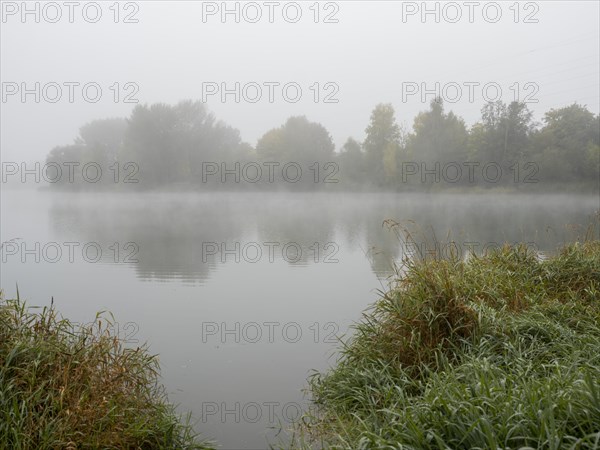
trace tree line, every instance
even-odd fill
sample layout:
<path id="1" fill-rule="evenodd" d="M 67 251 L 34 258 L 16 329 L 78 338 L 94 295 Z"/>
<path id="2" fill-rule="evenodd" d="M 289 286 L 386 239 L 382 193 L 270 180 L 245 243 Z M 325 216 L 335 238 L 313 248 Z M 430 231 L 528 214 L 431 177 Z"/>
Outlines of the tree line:
<path id="1" fill-rule="evenodd" d="M 479 121 L 469 128 L 462 118 L 445 108 L 441 99 L 434 99 L 426 110 L 414 117 L 411 131 L 398 125 L 393 105 L 380 103 L 373 110 L 362 142 L 350 136 L 337 152 L 330 134 L 325 127 L 302 116 L 291 117 L 283 124 L 266 132 L 254 147 L 242 140 L 238 130 L 215 118 L 201 101 L 184 101 L 175 105 L 157 104 L 136 106 L 129 117 L 96 120 L 83 126 L 73 144 L 55 147 L 46 157 L 46 166 L 93 162 L 95 166 L 111 170 L 111 175 L 92 183 L 77 170 L 73 178 L 61 177 L 51 185 L 71 189 L 91 189 L 113 185 L 118 181 L 131 181 L 136 189 L 268 189 L 274 186 L 286 189 L 356 189 L 423 190 L 477 187 L 482 188 L 503 187 L 520 188 L 538 185 L 544 188 L 568 186 L 572 190 L 599 189 L 600 157 L 600 117 L 578 103 L 545 112 L 541 123 L 536 123 L 527 105 L 521 102 L 504 103 L 500 101 L 484 104 Z M 119 170 L 130 169 L 128 177 L 116 176 Z"/>

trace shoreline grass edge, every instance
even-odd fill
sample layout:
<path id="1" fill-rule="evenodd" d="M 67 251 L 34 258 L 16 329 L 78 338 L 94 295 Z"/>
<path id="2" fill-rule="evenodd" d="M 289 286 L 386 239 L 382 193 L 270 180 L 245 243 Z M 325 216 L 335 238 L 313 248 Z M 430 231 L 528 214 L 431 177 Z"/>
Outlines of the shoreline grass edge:
<path id="1" fill-rule="evenodd" d="M 0 290 L 0 447 L 16 450 L 101 448 L 112 449 L 188 449 L 209 450 L 215 448 L 215 443 L 199 439 L 193 428 L 190 415 L 183 417 L 176 413 L 175 406 L 169 403 L 164 387 L 159 382 L 160 376 L 157 355 L 151 355 L 146 344 L 135 348 L 127 347 L 118 335 L 110 331 L 111 319 L 104 314 L 98 314 L 92 323 L 84 326 L 72 322 L 60 316 L 53 305 L 43 308 L 28 306 L 20 298 L 8 300 Z"/>
<path id="2" fill-rule="evenodd" d="M 407 261 L 404 273 L 363 316 L 349 339 L 343 341 L 336 366 L 323 373 L 315 372 L 309 379 L 308 393 L 314 408 L 294 428 L 294 448 L 377 449 L 450 449 L 493 448 L 600 449 L 600 240 L 588 240 L 563 246 L 553 257 L 543 259 L 525 246 L 506 246 L 483 256 L 473 256 L 465 260 L 440 259 Z"/>

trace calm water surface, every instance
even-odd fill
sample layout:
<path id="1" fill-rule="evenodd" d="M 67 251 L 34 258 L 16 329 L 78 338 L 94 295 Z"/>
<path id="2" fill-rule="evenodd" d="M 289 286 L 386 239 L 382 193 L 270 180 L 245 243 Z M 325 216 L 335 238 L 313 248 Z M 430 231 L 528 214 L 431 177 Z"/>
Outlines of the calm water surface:
<path id="1" fill-rule="evenodd" d="M 100 309 L 113 311 L 119 332 L 132 344 L 148 341 L 152 352 L 160 355 L 163 377 L 171 400 L 194 414 L 198 430 L 226 448 L 262 449 L 281 438 L 279 423 L 294 418 L 305 405 L 302 389 L 312 369 L 323 370 L 335 362 L 336 337 L 346 333 L 350 324 L 360 319 L 362 311 L 377 298 L 377 290 L 387 286 L 393 263 L 417 248 L 425 252 L 434 250 L 433 237 L 439 241 L 438 251 L 444 252 L 450 240 L 461 254 L 498 246 L 504 242 L 524 241 L 546 254 L 579 235 L 600 205 L 595 196 L 542 195 L 300 194 L 63 194 L 40 191 L 5 191 L 1 193 L 2 286 L 7 297 L 15 296 L 17 283 L 22 297 L 36 305 L 48 305 L 52 296 L 62 314 L 78 322 L 89 322 Z M 385 219 L 394 219 L 413 231 L 414 242 L 408 244 L 382 225 Z"/>

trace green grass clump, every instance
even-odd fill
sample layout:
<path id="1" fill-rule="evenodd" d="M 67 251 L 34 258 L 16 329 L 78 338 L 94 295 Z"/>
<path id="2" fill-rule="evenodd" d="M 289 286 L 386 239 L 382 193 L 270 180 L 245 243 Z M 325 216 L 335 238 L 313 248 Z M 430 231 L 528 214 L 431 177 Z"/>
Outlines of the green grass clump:
<path id="1" fill-rule="evenodd" d="M 0 290 L 0 448 L 13 449 L 203 449 L 211 447 L 197 441 L 189 421 L 182 421 L 168 401 L 164 389 L 159 383 L 159 368 L 156 356 L 150 355 L 146 346 L 127 348 L 119 337 L 109 331 L 111 321 L 99 314 L 91 325 L 80 326 L 60 317 L 52 306 L 35 312 L 19 299 L 7 301 Z"/>
<path id="2" fill-rule="evenodd" d="M 302 442 L 318 443 L 329 448 L 368 449 L 486 449 L 491 448 L 600 449 L 600 240 L 567 245 L 550 259 L 542 260 L 524 246 L 508 246 L 483 256 L 472 256 L 464 260 L 412 260 L 396 284 L 365 316 L 343 348 L 337 366 L 325 374 L 317 373 L 309 379 L 310 390 L 317 412 L 307 417 L 300 429 Z"/>

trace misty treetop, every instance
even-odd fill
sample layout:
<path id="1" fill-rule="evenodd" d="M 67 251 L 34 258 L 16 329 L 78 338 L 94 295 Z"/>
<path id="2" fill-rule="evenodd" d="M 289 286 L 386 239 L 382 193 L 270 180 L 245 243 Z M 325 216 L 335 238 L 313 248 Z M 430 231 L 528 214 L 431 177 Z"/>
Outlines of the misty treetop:
<path id="1" fill-rule="evenodd" d="M 399 125 L 392 104 L 378 104 L 372 111 L 363 143 L 350 136 L 337 153 L 331 136 L 325 127 L 302 116 L 291 117 L 283 124 L 266 132 L 254 147 L 243 141 L 238 130 L 219 120 L 199 101 L 183 101 L 173 106 L 161 103 L 135 106 L 129 118 L 99 119 L 82 126 L 73 144 L 56 147 L 48 154 L 46 162 L 65 166 L 92 162 L 111 173 L 96 184 L 88 182 L 75 170 L 73 179 L 62 177 L 52 185 L 72 189 L 93 189 L 116 186 L 117 170 L 128 166 L 135 174 L 136 183 L 128 186 L 137 189 L 183 188 L 244 190 L 277 188 L 310 190 L 317 189 L 349 189 L 426 190 L 453 187 L 495 187 L 570 186 L 572 190 L 598 189 L 600 185 L 600 117 L 577 103 L 546 112 L 541 123 L 534 123 L 532 113 L 524 102 L 506 104 L 500 101 L 486 104 L 482 107 L 480 120 L 469 128 L 453 111 L 446 111 L 440 98 L 435 100 L 413 119 L 412 129 L 408 132 Z"/>
<path id="2" fill-rule="evenodd" d="M 362 144 L 352 138 L 348 139 L 337 156 L 341 177 L 347 174 L 350 179 L 343 180 L 355 185 L 370 185 L 374 187 L 398 190 L 430 189 L 434 187 L 471 186 L 520 188 L 528 184 L 546 186 L 569 183 L 575 189 L 600 189 L 600 117 L 578 104 L 551 110 L 544 115 L 542 124 L 535 123 L 531 112 L 525 103 L 513 102 L 508 105 L 500 101 L 485 104 L 481 110 L 481 119 L 469 128 L 465 124 L 464 120 L 451 111 L 446 112 L 440 99 L 435 99 L 430 104 L 429 110 L 419 113 L 414 119 L 411 132 L 405 132 L 396 122 L 392 105 L 382 104 L 376 106 L 365 131 L 366 137 Z"/>
<path id="3" fill-rule="evenodd" d="M 278 128 L 273 129 L 264 134 L 258 141 L 256 147 L 256 155 L 260 160 L 281 161 L 296 161 L 300 162 L 331 161 L 334 156 L 335 147 L 329 132 L 319 123 L 311 122 L 304 116 L 297 116 L 288 118 L 285 124 Z"/>

